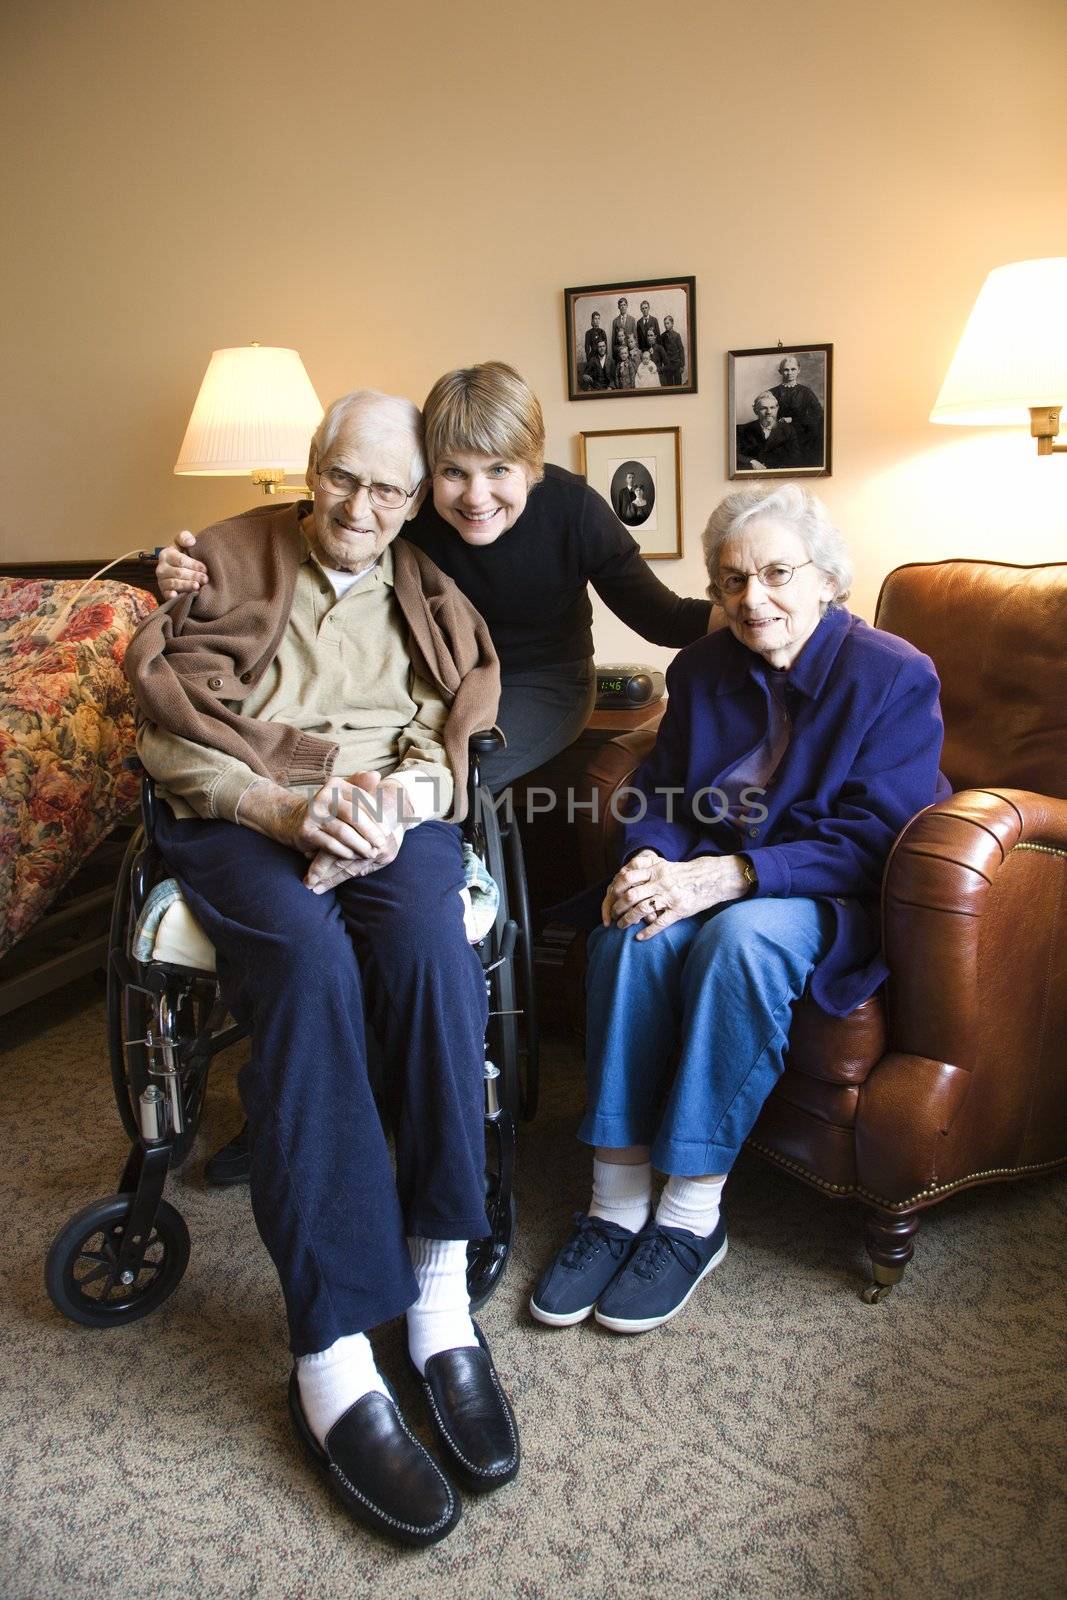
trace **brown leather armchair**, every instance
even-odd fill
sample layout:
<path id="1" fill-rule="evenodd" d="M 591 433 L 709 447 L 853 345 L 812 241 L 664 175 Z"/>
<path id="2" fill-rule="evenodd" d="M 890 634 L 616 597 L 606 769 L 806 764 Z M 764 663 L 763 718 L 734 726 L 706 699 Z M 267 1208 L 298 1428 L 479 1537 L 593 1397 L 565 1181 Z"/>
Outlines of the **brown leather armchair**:
<path id="1" fill-rule="evenodd" d="M 940 673 L 946 734 L 942 766 L 956 793 L 920 814 L 903 830 L 890 855 L 883 883 L 883 941 L 891 976 L 882 991 L 844 1019 L 830 1018 L 805 997 L 795 1009 L 786 1069 L 751 1134 L 748 1147 L 834 1198 L 856 1198 L 867 1206 L 866 1239 L 875 1277 L 863 1297 L 879 1301 L 907 1267 L 923 1210 L 965 1187 L 1035 1174 L 1067 1161 L 1067 563 L 1029 567 L 957 560 L 899 567 L 882 584 L 875 624 L 903 636 L 932 657 Z M 589 762 L 588 776 L 598 795 L 599 826 L 579 812 L 584 872 L 591 883 L 614 870 L 618 834 L 610 800 L 654 741 L 655 725 L 601 747 Z"/>

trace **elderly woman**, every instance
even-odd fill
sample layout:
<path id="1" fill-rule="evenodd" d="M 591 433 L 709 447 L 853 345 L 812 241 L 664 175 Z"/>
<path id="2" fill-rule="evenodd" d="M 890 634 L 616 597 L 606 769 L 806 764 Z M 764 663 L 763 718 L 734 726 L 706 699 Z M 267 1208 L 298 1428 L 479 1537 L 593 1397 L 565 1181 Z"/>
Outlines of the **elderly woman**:
<path id="1" fill-rule="evenodd" d="M 447 373 L 432 387 L 424 407 L 425 445 L 432 478 L 432 494 L 405 528 L 404 536 L 431 557 L 476 607 L 488 625 L 501 665 L 500 723 L 508 748 L 483 761 L 483 777 L 494 791 L 546 761 L 570 744 L 585 726 L 596 697 L 589 584 L 620 619 L 650 642 L 678 648 L 706 633 L 710 610 L 707 600 L 681 598 L 659 581 L 606 502 L 573 473 L 544 462 L 545 430 L 539 401 L 519 374 L 507 364 L 493 361 Z M 207 568 L 171 545 L 162 552 L 156 574 L 164 595 L 199 587 L 209 579 Z M 353 516 L 367 505 L 361 486 L 354 484 L 346 506 Z M 188 551 L 193 535 L 183 532 L 178 539 Z"/>
<path id="2" fill-rule="evenodd" d="M 843 543 L 818 499 L 789 483 L 731 494 L 712 514 L 703 539 L 711 592 L 725 611 L 728 626 L 683 651 L 667 673 L 670 697 L 656 745 L 634 778 L 636 806 L 625 828 L 624 863 L 604 895 L 601 926 L 591 935 L 588 982 L 588 1107 L 578 1137 L 595 1148 L 591 1205 L 536 1286 L 530 1310 L 543 1323 L 564 1327 L 590 1315 L 617 1332 L 641 1333 L 673 1317 L 727 1251 L 720 1199 L 727 1176 L 782 1068 L 793 1003 L 807 990 L 824 1011 L 843 1016 L 872 994 L 883 979 L 877 908 L 882 869 L 896 834 L 915 813 L 949 791 L 938 769 L 942 738 L 938 681 L 931 661 L 894 635 L 875 630 L 843 608 L 852 576 Z M 652 1214 L 652 1169 L 668 1175 Z"/>

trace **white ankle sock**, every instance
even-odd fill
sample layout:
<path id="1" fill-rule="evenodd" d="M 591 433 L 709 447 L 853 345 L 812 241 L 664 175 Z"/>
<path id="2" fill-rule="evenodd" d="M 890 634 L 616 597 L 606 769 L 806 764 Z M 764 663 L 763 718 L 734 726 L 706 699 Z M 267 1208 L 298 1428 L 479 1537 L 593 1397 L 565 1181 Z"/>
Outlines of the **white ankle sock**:
<path id="1" fill-rule="evenodd" d="M 420 1290 L 419 1299 L 406 1311 L 408 1346 L 413 1363 L 421 1374 L 430 1356 L 446 1350 L 476 1346 L 478 1342 L 471 1318 L 466 1277 L 467 1241 L 409 1237 L 407 1242 L 412 1264 Z"/>
<path id="2" fill-rule="evenodd" d="M 684 1229 L 702 1237 L 710 1235 L 718 1223 L 721 1196 L 727 1175 L 723 1174 L 700 1178 L 669 1176 L 656 1209 L 656 1220 L 660 1225 Z"/>
<path id="3" fill-rule="evenodd" d="M 648 1219 L 651 1207 L 652 1180 L 650 1163 L 628 1164 L 612 1163 L 594 1157 L 592 1199 L 589 1209 L 589 1215 L 611 1221 L 633 1232 L 641 1231 Z"/>
<path id="4" fill-rule="evenodd" d="M 386 1386 L 376 1367 L 371 1346 L 365 1334 L 358 1333 L 340 1338 L 326 1350 L 297 1358 L 296 1367 L 301 1404 L 311 1430 L 320 1443 L 324 1444 L 327 1433 L 340 1416 L 367 1393 L 374 1391 L 386 1393 Z"/>

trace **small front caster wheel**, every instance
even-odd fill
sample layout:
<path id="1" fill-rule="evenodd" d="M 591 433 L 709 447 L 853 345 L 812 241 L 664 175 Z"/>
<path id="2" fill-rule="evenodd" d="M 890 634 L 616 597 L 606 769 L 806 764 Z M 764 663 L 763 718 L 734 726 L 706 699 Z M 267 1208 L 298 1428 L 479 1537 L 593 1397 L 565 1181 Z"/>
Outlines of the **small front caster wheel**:
<path id="1" fill-rule="evenodd" d="M 862 1298 L 866 1304 L 879 1304 L 889 1295 L 892 1285 L 875 1282 L 866 1284 L 862 1291 Z"/>
<path id="2" fill-rule="evenodd" d="M 168 1298 L 183 1277 L 191 1250 L 188 1230 L 182 1217 L 166 1200 L 160 1200 L 138 1269 L 132 1275 L 119 1273 L 118 1260 L 132 1203 L 132 1195 L 114 1195 L 88 1206 L 70 1219 L 55 1238 L 46 1261 L 45 1284 L 49 1297 L 63 1315 L 83 1325 L 100 1328 L 121 1326 L 151 1313 Z"/>
<path id="3" fill-rule="evenodd" d="M 489 1238 L 472 1242 L 468 1246 L 467 1284 L 471 1312 L 481 1309 L 494 1292 L 506 1269 L 516 1222 L 516 1200 L 513 1193 L 506 1208 L 498 1208 L 491 1198 L 490 1213 L 494 1221 L 494 1232 Z"/>

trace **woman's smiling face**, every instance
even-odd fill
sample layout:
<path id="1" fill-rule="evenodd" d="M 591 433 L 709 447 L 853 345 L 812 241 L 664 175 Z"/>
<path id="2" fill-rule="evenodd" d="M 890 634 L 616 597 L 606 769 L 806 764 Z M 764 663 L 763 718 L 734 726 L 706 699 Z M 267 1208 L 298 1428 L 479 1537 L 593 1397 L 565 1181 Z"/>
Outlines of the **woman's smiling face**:
<path id="1" fill-rule="evenodd" d="M 474 452 L 453 452 L 440 460 L 434 468 L 432 482 L 433 502 L 438 514 L 455 529 L 466 543 L 473 545 L 489 545 L 515 524 L 525 508 L 531 483 L 527 468 L 522 464 Z"/>

